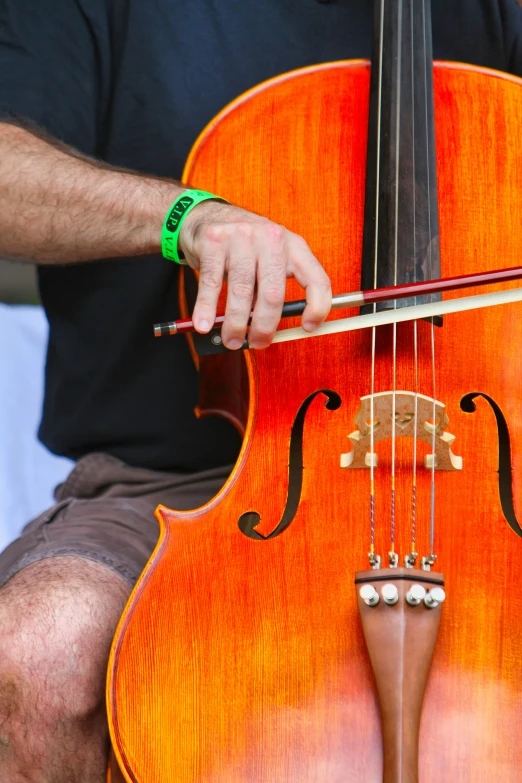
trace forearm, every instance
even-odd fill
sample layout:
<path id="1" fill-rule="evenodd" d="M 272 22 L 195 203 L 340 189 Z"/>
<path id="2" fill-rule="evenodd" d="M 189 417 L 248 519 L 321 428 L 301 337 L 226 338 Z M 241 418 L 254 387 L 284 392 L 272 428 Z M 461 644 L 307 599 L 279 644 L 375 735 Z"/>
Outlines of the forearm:
<path id="1" fill-rule="evenodd" d="M 169 207 L 181 192 L 183 188 L 175 182 L 142 176 L 96 163 L 76 153 L 52 144 L 19 127 L 0 122 L 0 256 L 46 264 L 57 263 L 63 264 L 97 259 L 141 255 L 159 252 L 162 222 Z"/>
<path id="2" fill-rule="evenodd" d="M 166 179 L 143 176 L 85 158 L 80 153 L 39 137 L 19 127 L 0 122 L 0 256 L 48 264 L 65 264 L 98 259 L 143 255 L 159 252 L 162 225 L 169 208 L 184 189 L 180 184 Z M 222 281 L 227 278 L 227 303 L 221 338 L 228 348 L 237 348 L 243 345 L 252 307 L 254 312 L 248 331 L 250 347 L 261 348 L 269 345 L 277 328 L 285 295 L 286 277 L 294 277 L 306 291 L 307 305 L 302 317 L 303 328 L 312 331 L 327 316 L 331 303 L 331 289 L 328 277 L 304 239 L 265 218 L 230 204 L 205 201 L 188 214 L 180 230 L 179 245 L 191 267 L 199 271 L 198 295 L 193 315 L 197 331 L 208 332 L 214 322 Z"/>

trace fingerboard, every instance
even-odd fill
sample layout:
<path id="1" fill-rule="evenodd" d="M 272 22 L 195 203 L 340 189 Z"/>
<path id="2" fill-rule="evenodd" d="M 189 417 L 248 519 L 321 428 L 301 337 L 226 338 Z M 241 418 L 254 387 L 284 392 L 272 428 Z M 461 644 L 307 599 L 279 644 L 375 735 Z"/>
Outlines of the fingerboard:
<path id="1" fill-rule="evenodd" d="M 362 289 L 367 289 L 440 278 L 440 264 L 433 95 L 433 62 L 430 0 L 375 0 L 365 210 L 362 275 Z M 441 295 L 429 295 L 397 301 L 397 308 L 434 301 Z M 386 303 L 377 307 L 385 310 Z"/>

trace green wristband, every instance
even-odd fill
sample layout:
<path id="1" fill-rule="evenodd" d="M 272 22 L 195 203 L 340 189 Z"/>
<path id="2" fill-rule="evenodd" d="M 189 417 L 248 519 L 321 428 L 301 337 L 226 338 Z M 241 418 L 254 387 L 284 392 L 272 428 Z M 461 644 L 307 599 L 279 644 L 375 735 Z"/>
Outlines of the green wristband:
<path id="1" fill-rule="evenodd" d="M 187 189 L 173 204 L 167 214 L 163 225 L 161 242 L 162 246 L 162 256 L 179 264 L 183 263 L 180 257 L 178 245 L 180 230 L 183 222 L 188 213 L 196 206 L 202 202 L 208 200 L 218 200 L 227 203 L 220 197 L 200 190 Z"/>

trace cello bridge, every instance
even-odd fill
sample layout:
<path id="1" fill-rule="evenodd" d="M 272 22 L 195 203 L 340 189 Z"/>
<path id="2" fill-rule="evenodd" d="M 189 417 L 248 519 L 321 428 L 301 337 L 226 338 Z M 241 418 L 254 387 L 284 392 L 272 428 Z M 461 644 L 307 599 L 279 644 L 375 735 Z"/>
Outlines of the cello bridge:
<path id="1" fill-rule="evenodd" d="M 449 421 L 444 404 L 424 395 L 406 391 L 388 391 L 374 394 L 372 412 L 372 395 L 367 395 L 361 398 L 361 403 L 355 422 L 358 428 L 348 436 L 353 449 L 341 455 L 341 468 L 362 468 L 377 467 L 379 454 L 371 451 L 372 437 L 373 430 L 373 445 L 392 437 L 394 401 L 395 397 L 395 437 L 414 437 L 415 433 L 418 440 L 423 441 L 431 446 L 435 442 L 435 452 L 425 456 L 424 461 L 426 469 L 449 470 L 462 470 L 462 458 L 454 454 L 451 449 L 455 436 L 445 431 Z"/>

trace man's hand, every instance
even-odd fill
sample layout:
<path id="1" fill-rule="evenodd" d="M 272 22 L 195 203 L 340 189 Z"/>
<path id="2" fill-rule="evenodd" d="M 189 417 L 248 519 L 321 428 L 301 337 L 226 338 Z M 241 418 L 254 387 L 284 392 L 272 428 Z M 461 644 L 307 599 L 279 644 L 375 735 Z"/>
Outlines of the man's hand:
<path id="1" fill-rule="evenodd" d="M 271 343 L 280 319 L 285 295 L 286 278 L 293 276 L 306 292 L 307 305 L 302 316 L 302 326 L 308 331 L 314 330 L 325 318 L 330 310 L 332 293 L 329 278 L 303 238 L 264 218 L 234 206 L 208 200 L 192 210 L 186 218 L 181 228 L 179 245 L 191 267 L 199 271 L 199 290 L 193 314 L 194 327 L 201 333 L 207 333 L 214 323 L 218 299 L 224 278 L 228 284 L 225 318 L 221 332 L 224 344 L 231 349 L 240 348 L 243 344 L 252 307 L 254 312 L 249 331 L 249 345 L 254 348 L 265 348 Z"/>
<path id="2" fill-rule="evenodd" d="M 92 160 L 54 140 L 44 139 L 20 127 L 0 122 L 0 256 L 46 264 L 72 264 L 84 261 L 156 254 L 161 251 L 161 227 L 169 207 L 185 191 L 185 186 L 169 180 L 144 176 Z M 243 343 L 252 306 L 254 313 L 249 332 L 249 344 L 255 348 L 267 347 L 271 342 L 279 322 L 284 301 L 286 277 L 294 277 L 306 291 L 307 305 L 302 317 L 303 327 L 311 332 L 324 320 L 331 306 L 331 288 L 327 275 L 302 238 L 267 219 L 231 205 L 214 201 L 205 201 L 190 211 L 182 224 L 179 243 L 190 265 L 200 271 L 199 290 L 193 316 L 197 331 L 208 332 L 214 322 L 219 294 L 225 278 L 228 282 L 226 316 L 222 329 L 223 341 L 228 348 L 239 348 Z"/>

